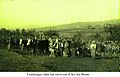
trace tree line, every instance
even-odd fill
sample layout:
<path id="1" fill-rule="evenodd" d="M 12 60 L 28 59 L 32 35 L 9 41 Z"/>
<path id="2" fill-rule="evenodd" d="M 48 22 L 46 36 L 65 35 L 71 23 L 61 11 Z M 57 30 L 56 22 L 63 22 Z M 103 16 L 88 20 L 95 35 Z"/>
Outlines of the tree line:
<path id="1" fill-rule="evenodd" d="M 0 31 L 0 37 L 4 37 L 5 38 L 13 36 L 17 38 L 25 38 L 30 37 L 28 38 L 38 37 L 38 39 L 40 35 L 41 37 L 41 34 L 44 34 L 44 36 L 59 36 L 58 32 L 55 30 L 42 31 L 30 30 L 23 29 L 9 30 L 8 28 L 8 30 L 5 28 L 1 28 Z"/>
<path id="2" fill-rule="evenodd" d="M 32 30 L 20 29 L 12 30 L 8 30 L 5 28 L 1 28 L 0 31 L 0 37 L 2 37 L 6 38 L 12 36 L 16 37 L 17 38 L 23 37 L 21 38 L 30 37 L 31 38 L 35 36 L 39 38 L 41 35 L 42 34 L 44 34 L 44 36 L 51 36 L 49 37 L 54 36 L 58 36 L 58 38 L 60 34 L 61 33 L 56 30 L 41 31 Z M 89 37 L 88 38 L 92 39 L 101 40 L 105 40 L 116 41 L 120 41 L 120 23 L 116 24 L 107 24 L 107 25 L 103 27 L 103 32 L 99 33 L 97 32 L 93 34 Z M 83 33 L 78 33 L 72 37 L 76 40 L 77 40 L 81 38 L 81 34 Z"/>

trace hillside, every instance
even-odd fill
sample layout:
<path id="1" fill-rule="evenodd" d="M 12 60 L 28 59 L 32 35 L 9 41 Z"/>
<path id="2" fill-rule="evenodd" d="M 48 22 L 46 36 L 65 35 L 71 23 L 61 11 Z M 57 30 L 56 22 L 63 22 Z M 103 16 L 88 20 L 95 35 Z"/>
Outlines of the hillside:
<path id="1" fill-rule="evenodd" d="M 106 25 L 107 24 L 113 24 L 120 23 L 120 19 L 116 19 L 112 20 L 101 21 L 93 22 L 78 22 L 67 24 L 59 25 L 55 26 L 57 25 L 49 27 L 44 27 L 40 28 L 42 27 L 34 28 L 33 29 L 42 31 L 51 30 L 65 30 L 69 29 L 67 30 L 72 29 L 84 28 L 92 26 L 93 27 L 102 27 Z"/>
<path id="2" fill-rule="evenodd" d="M 120 23 L 120 22 L 117 18 L 116 20 L 109 20 L 105 21 L 91 22 L 79 22 L 68 24 L 59 25 L 50 27 L 38 28 L 34 28 L 34 30 L 39 31 L 44 31 L 53 30 L 57 30 L 59 33 L 61 37 L 72 37 L 77 34 L 79 33 L 82 34 L 83 37 L 81 38 L 87 38 L 92 35 L 96 33 L 101 33 L 103 31 L 103 27 L 106 26 L 111 26 L 108 24 L 115 24 Z"/>

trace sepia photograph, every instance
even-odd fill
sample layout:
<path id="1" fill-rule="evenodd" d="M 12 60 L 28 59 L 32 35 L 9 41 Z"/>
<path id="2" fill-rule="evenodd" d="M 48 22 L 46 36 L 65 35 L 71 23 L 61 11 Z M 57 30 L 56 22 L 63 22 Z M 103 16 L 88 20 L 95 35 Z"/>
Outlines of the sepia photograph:
<path id="1" fill-rule="evenodd" d="M 120 0 L 0 0 L 0 72 L 119 72 L 120 70 L 120 14 Z"/>

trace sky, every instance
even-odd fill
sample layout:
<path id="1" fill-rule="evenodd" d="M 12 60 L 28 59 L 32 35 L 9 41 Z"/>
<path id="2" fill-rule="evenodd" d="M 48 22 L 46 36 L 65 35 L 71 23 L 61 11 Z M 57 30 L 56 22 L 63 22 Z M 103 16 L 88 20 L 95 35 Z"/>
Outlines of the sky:
<path id="1" fill-rule="evenodd" d="M 119 0 L 0 0 L 0 27 L 11 28 L 9 29 L 18 28 L 25 28 L 42 27 L 54 26 L 56 25 L 72 23 L 79 22 L 97 21 L 102 21 L 106 20 L 115 19 L 119 17 L 119 13 L 118 9 L 120 9 L 119 5 L 115 2 Z"/>

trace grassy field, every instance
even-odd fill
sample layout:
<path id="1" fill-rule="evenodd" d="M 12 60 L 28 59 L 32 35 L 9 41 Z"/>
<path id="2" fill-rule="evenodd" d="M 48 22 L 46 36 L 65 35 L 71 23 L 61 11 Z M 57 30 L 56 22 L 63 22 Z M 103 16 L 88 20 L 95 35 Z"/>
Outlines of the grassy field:
<path id="1" fill-rule="evenodd" d="M 12 71 L 16 72 L 16 71 L 20 72 L 23 71 L 21 72 L 36 71 L 34 72 L 41 71 L 51 71 L 55 72 L 55 71 L 59 72 L 60 70 L 60 72 L 65 71 L 63 72 L 68 71 L 68 72 L 70 71 L 77 72 L 77 71 L 81 72 L 85 72 L 92 71 L 90 72 L 94 71 L 93 72 L 99 71 L 97 72 L 102 72 L 106 71 L 107 72 L 111 71 L 115 72 L 119 71 L 119 60 L 118 58 L 108 59 L 101 59 L 93 60 L 87 57 L 81 58 L 76 58 L 68 57 L 70 58 L 61 57 L 53 58 L 55 57 L 43 56 L 27 55 L 21 55 L 15 52 L 8 51 L 4 49 L 0 49 L 0 71 Z"/>

